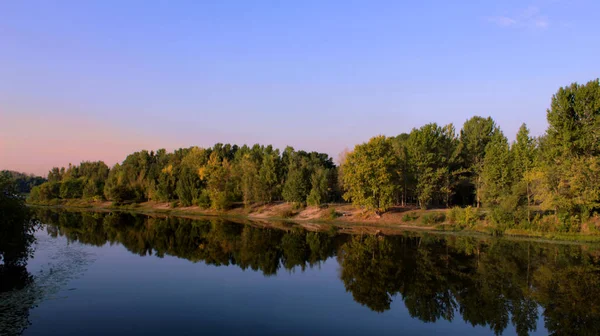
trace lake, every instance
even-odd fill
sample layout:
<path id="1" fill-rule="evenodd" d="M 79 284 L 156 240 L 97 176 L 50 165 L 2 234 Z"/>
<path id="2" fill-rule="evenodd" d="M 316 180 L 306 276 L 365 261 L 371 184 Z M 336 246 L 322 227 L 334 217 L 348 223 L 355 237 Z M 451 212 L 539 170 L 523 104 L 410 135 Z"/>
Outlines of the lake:
<path id="1" fill-rule="evenodd" d="M 35 255 L 28 262 L 26 271 L 12 279 L 5 279 L 0 296 L 0 334 L 49 335 L 354 335 L 494 335 L 600 334 L 600 249 L 592 245 L 561 244 L 482 237 L 412 233 L 390 236 L 309 231 L 297 225 L 284 223 L 271 226 L 258 223 L 237 223 L 218 218 L 196 219 L 151 216 L 112 212 L 72 212 L 37 209 L 37 216 L 43 224 L 36 232 Z"/>

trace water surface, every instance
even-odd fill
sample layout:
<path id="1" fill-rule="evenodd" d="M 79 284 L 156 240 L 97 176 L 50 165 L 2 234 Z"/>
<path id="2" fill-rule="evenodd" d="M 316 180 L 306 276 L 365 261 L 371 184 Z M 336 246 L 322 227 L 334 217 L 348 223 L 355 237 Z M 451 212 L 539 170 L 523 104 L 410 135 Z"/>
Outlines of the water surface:
<path id="1" fill-rule="evenodd" d="M 38 231 L 35 257 L 28 262 L 27 270 L 33 280 L 22 288 L 0 294 L 1 311 L 5 311 L 0 322 L 0 332 L 12 332 L 23 325 L 25 335 L 160 335 L 165 334 L 286 335 L 398 335 L 492 335 L 563 334 L 600 335 L 600 292 L 599 251 L 589 246 L 512 241 L 500 239 L 414 234 L 395 236 L 350 235 L 308 231 L 292 225 L 275 228 L 235 223 L 220 219 L 196 220 L 173 217 L 163 218 L 117 213 L 65 212 L 40 210 L 38 216 L 46 225 Z"/>

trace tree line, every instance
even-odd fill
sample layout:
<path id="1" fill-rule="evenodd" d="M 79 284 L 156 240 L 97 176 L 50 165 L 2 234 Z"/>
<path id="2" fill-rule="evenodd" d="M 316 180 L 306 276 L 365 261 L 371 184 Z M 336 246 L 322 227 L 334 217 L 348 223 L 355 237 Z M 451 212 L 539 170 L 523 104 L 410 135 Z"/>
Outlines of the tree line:
<path id="1" fill-rule="evenodd" d="M 577 231 L 580 225 L 600 208 L 600 83 L 598 79 L 583 84 L 574 83 L 558 90 L 553 96 L 547 114 L 548 128 L 543 136 L 533 137 L 524 123 L 511 143 L 491 117 L 475 116 L 466 121 L 459 131 L 451 124 L 444 126 L 432 123 L 394 137 L 377 136 L 343 154 L 337 167 L 326 153 L 297 151 L 290 147 L 281 152 L 271 146 L 242 146 L 217 144 L 210 148 L 190 147 L 169 153 L 163 149 L 154 152 L 142 151 L 131 154 L 121 163 L 110 169 L 102 162 L 84 162 L 80 165 L 52 169 L 48 176 L 48 182 L 32 190 L 30 199 L 34 202 L 46 202 L 56 199 L 82 198 L 105 199 L 118 203 L 148 201 L 177 202 L 182 206 L 197 205 L 222 210 L 239 201 L 247 205 L 283 201 L 313 205 L 344 200 L 378 213 L 384 212 L 394 205 L 414 204 L 422 208 L 466 206 L 486 207 L 489 219 L 494 223 L 506 225 L 530 225 L 540 213 L 551 212 L 559 218 L 564 231 Z"/>
<path id="2" fill-rule="evenodd" d="M 142 151 L 131 154 L 122 163 L 110 168 L 103 162 L 84 162 L 77 166 L 71 165 L 67 168 L 53 168 L 48 174 L 48 182 L 32 190 L 30 200 L 34 202 L 79 198 L 113 201 L 117 203 L 150 201 L 167 202 L 175 201 L 184 206 L 196 205 L 221 210 L 229 208 L 234 202 L 242 202 L 246 205 L 284 200 L 290 202 L 317 205 L 339 199 L 340 192 L 337 187 L 337 169 L 331 158 L 325 153 L 298 151 L 288 146 L 282 153 L 271 146 L 242 146 L 217 144 L 209 148 L 194 147 L 176 150 L 170 153 L 163 149 L 154 152 Z"/>
<path id="3" fill-rule="evenodd" d="M 40 185 L 47 181 L 45 178 L 31 174 L 27 174 L 9 170 L 0 170 L 0 176 L 5 180 L 9 182 L 13 185 L 14 191 L 19 194 L 26 194 L 31 192 L 32 188 Z"/>
<path id="4" fill-rule="evenodd" d="M 526 125 L 521 125 L 514 142 L 510 143 L 505 135 L 492 118 L 473 117 L 465 122 L 459 133 L 452 124 L 443 126 L 431 123 L 395 137 L 378 136 L 365 143 L 358 145 L 342 159 L 341 172 L 345 199 L 382 213 L 395 204 L 411 202 L 421 207 L 484 206 L 490 209 L 489 216 L 494 223 L 530 223 L 532 219 L 531 207 L 535 206 L 578 222 L 589 217 L 600 208 L 600 83 L 598 79 L 583 85 L 575 83 L 559 89 L 553 96 L 547 113 L 548 129 L 541 137 L 532 137 Z"/>

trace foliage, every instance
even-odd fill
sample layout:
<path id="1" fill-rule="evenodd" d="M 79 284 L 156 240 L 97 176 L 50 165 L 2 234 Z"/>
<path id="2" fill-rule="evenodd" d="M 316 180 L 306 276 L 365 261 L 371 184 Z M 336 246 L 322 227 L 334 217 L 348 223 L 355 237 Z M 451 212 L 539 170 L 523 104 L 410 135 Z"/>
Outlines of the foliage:
<path id="1" fill-rule="evenodd" d="M 45 178 L 31 174 L 30 175 L 13 171 L 6 170 L 2 170 L 0 173 L 6 179 L 11 180 L 15 187 L 16 192 L 23 194 L 30 193 L 33 188 L 47 181 Z"/>
<path id="2" fill-rule="evenodd" d="M 472 227 L 476 224 L 479 219 L 479 214 L 478 209 L 470 206 L 464 208 L 458 207 L 454 207 L 450 210 L 448 214 L 448 218 L 451 223 L 456 224 L 461 227 Z"/>
<path id="3" fill-rule="evenodd" d="M 288 147 L 282 152 L 268 145 L 240 146 L 220 143 L 208 148 L 190 147 L 168 152 L 164 150 L 134 152 L 110 169 L 102 162 L 83 162 L 79 165 L 52 169 L 48 174 L 48 181 L 37 186 L 38 178 L 7 172 L 25 188 L 32 186 L 28 201 L 32 203 L 58 204 L 75 199 L 99 200 L 103 198 L 116 203 L 131 203 L 147 201 L 168 202 L 176 201 L 183 206 L 196 205 L 222 210 L 242 201 L 246 207 L 284 200 L 298 206 L 327 204 L 342 199 L 377 213 L 384 212 L 396 205 L 416 205 L 422 208 L 483 207 L 490 223 L 498 228 L 527 229 L 542 228 L 559 232 L 585 232 L 586 222 L 594 212 L 600 211 L 600 80 L 596 79 L 585 84 L 574 83 L 559 89 L 553 96 L 547 114 L 548 128 L 543 136 L 533 138 L 524 123 L 520 128 L 512 144 L 492 118 L 476 116 L 467 120 L 458 133 L 452 124 L 444 126 L 431 123 L 393 137 L 377 136 L 341 155 L 338 168 L 327 154 L 303 151 Z M 470 227 L 473 219 L 469 218 L 459 225 Z M 554 216 L 545 222 L 534 217 Z M 456 215 L 473 210 L 451 210 Z"/>
<path id="4" fill-rule="evenodd" d="M 337 212 L 335 208 L 330 208 L 327 212 L 325 218 L 329 220 L 334 220 L 342 216 L 342 214 L 338 212 Z"/>
<path id="5" fill-rule="evenodd" d="M 418 129 L 413 129 L 408 138 L 408 150 L 413 168 L 415 184 L 415 195 L 421 208 L 425 209 L 434 201 L 438 204 L 449 204 L 449 199 L 452 194 L 453 178 L 452 170 L 455 169 L 457 142 L 453 125 L 448 125 L 445 127 L 441 127 L 434 123 L 428 124 Z"/>
<path id="6" fill-rule="evenodd" d="M 397 191 L 398 171 L 398 160 L 394 154 L 393 147 L 391 139 L 384 136 L 378 136 L 373 138 L 367 143 L 362 144 L 355 147 L 354 151 L 348 154 L 344 167 L 344 173 L 343 177 L 345 190 L 344 199 L 351 201 L 355 204 L 377 212 L 384 212 L 392 205 Z"/>
<path id="7" fill-rule="evenodd" d="M 407 222 L 414 221 L 419 218 L 419 215 L 417 213 L 413 212 L 407 212 L 409 213 L 405 213 L 402 217 L 402 221 Z"/>
<path id="8" fill-rule="evenodd" d="M 513 169 L 511 163 L 510 151 L 508 141 L 502 132 L 498 131 L 492 137 L 486 148 L 483 163 L 483 168 L 480 174 L 481 182 L 479 193 L 483 202 L 489 206 L 496 206 L 501 202 L 503 197 L 510 196 L 513 181 L 511 173 Z"/>
<path id="9" fill-rule="evenodd" d="M 0 263 L 0 276 L 6 269 L 17 267 L 25 267 L 28 258 L 32 256 L 32 245 L 35 239 L 33 235 L 34 225 L 30 211 L 26 206 L 24 200 L 18 195 L 19 191 L 18 183 L 10 176 L 5 174 L 0 174 Z"/>
<path id="10" fill-rule="evenodd" d="M 444 213 L 436 212 L 434 213 L 430 213 L 424 214 L 421 218 L 421 220 L 422 224 L 426 224 L 426 225 L 443 223 L 446 219 L 446 215 Z"/>
<path id="11" fill-rule="evenodd" d="M 485 118 L 475 116 L 465 122 L 460 133 L 460 150 L 464 166 L 468 173 L 467 180 L 470 186 L 474 191 L 477 208 L 481 203 L 481 190 L 483 182 L 481 174 L 484 168 L 484 160 L 487 146 L 492 140 L 494 134 L 498 132 L 498 128 L 491 117 Z"/>

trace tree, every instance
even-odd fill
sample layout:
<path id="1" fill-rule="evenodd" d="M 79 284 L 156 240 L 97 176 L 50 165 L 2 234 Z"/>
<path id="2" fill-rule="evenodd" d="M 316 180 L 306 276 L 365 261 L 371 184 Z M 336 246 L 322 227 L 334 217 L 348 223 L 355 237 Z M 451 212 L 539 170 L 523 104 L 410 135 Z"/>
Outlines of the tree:
<path id="1" fill-rule="evenodd" d="M 384 136 L 378 136 L 370 139 L 369 142 L 358 145 L 354 148 L 354 151 L 348 154 L 343 169 L 343 179 L 346 192 L 343 197 L 354 204 L 365 207 L 378 213 L 386 211 L 393 204 L 394 198 L 397 192 L 398 178 L 398 159 L 394 154 L 392 140 Z"/>
<path id="2" fill-rule="evenodd" d="M 176 193 L 179 200 L 183 206 L 190 206 L 195 203 L 196 203 L 199 198 L 203 188 L 203 184 L 196 170 L 188 166 L 184 166 L 181 170 L 178 181 L 177 180 Z"/>
<path id="3" fill-rule="evenodd" d="M 398 189 L 399 189 L 399 201 L 404 207 L 407 203 L 409 198 L 413 196 L 416 186 L 414 167 L 409 154 L 409 145 L 408 143 L 410 135 L 406 133 L 402 133 L 393 139 L 394 150 L 399 162 L 398 167 L 398 174 L 400 178 Z"/>
<path id="4" fill-rule="evenodd" d="M 4 170 L 0 172 L 1 175 L 5 175 L 6 179 L 10 180 L 15 186 L 17 193 L 29 193 L 33 187 L 35 187 L 47 181 L 47 180 L 41 177 L 30 174 L 21 173 L 14 171 Z"/>
<path id="5" fill-rule="evenodd" d="M 79 178 L 68 178 L 62 182 L 60 188 L 60 197 L 63 199 L 70 199 L 81 198 L 83 194 L 83 179 Z"/>
<path id="6" fill-rule="evenodd" d="M 217 151 L 213 151 L 207 164 L 204 168 L 200 170 L 199 175 L 202 180 L 206 182 L 206 186 L 211 202 L 211 207 L 216 210 L 225 210 L 229 208 L 234 198 L 234 182 L 232 172 L 232 166 L 227 158 L 221 159 L 220 153 Z"/>
<path id="7" fill-rule="evenodd" d="M 311 175 L 311 190 L 307 198 L 307 204 L 317 206 L 327 201 L 328 201 L 329 188 L 328 177 L 328 171 L 323 168 L 319 168 Z"/>
<path id="8" fill-rule="evenodd" d="M 511 147 L 512 159 L 513 160 L 512 173 L 514 181 L 514 192 L 519 198 L 523 198 L 526 203 L 528 223 L 531 219 L 530 208 L 533 203 L 532 173 L 534 169 L 534 160 L 536 156 L 536 144 L 534 139 L 529 135 L 529 131 L 526 125 L 522 124 L 517 134 L 516 141 Z"/>
<path id="9" fill-rule="evenodd" d="M 486 153 L 483 162 L 483 168 L 481 172 L 481 185 L 480 190 L 482 202 L 489 205 L 497 206 L 501 203 L 503 198 L 511 195 L 512 178 L 511 174 L 513 169 L 511 159 L 508 141 L 501 131 L 494 133 L 493 137 L 486 147 Z"/>
<path id="10" fill-rule="evenodd" d="M 246 153 L 240 161 L 237 168 L 239 170 L 240 178 L 240 185 L 243 197 L 244 204 L 247 206 L 258 201 L 264 193 L 263 192 L 259 175 L 259 167 L 260 161 L 256 163 L 256 159 L 251 157 L 250 153 Z"/>
<path id="11" fill-rule="evenodd" d="M 415 193 L 420 206 L 424 209 L 435 200 L 439 203 L 449 204 L 449 199 L 453 191 L 453 178 L 451 165 L 454 161 L 456 156 L 456 139 L 452 125 L 449 125 L 443 128 L 434 123 L 423 126 L 418 129 L 413 129 L 408 139 L 408 150 L 413 168 L 416 185 Z"/>
<path id="12" fill-rule="evenodd" d="M 279 151 L 265 152 L 261 166 L 258 173 L 259 179 L 259 184 L 261 188 L 259 196 L 259 201 L 268 203 L 279 197 L 280 189 L 279 182 L 278 169 L 280 164 L 279 159 Z"/>
<path id="13" fill-rule="evenodd" d="M 551 106 L 547 111 L 547 117 L 548 123 L 547 136 L 556 157 L 585 156 L 595 156 L 600 155 L 600 80 L 596 79 L 583 85 L 574 83 L 569 86 L 560 88 L 552 97 Z"/>
<path id="14" fill-rule="evenodd" d="M 478 208 L 481 203 L 481 188 L 483 182 L 481 176 L 485 154 L 485 149 L 498 129 L 495 123 L 491 117 L 485 118 L 475 116 L 465 122 L 460 133 L 460 149 L 465 169 L 468 171 L 467 178 L 474 191 L 476 204 Z"/>
<path id="15" fill-rule="evenodd" d="M 30 211 L 27 207 L 22 197 L 18 195 L 17 187 L 8 175 L 0 174 L 0 262 L 0 274 L 4 282 L 4 274 L 10 268 L 25 266 L 28 258 L 31 257 L 33 252 L 32 245 L 35 240 L 34 233 L 35 226 Z"/>
<path id="16" fill-rule="evenodd" d="M 580 214 L 586 217 L 590 215 L 592 211 L 598 208 L 600 187 L 597 183 L 598 170 L 597 161 L 600 155 L 600 83 L 598 79 L 583 85 L 574 83 L 567 87 L 560 88 L 552 98 L 551 106 L 547 113 L 547 117 L 549 126 L 540 148 L 540 158 L 539 167 L 534 175 L 536 191 L 540 196 L 541 206 L 546 209 L 554 209 L 556 213 L 565 213 L 571 215 Z"/>
<path id="17" fill-rule="evenodd" d="M 310 172 L 308 169 L 306 160 L 298 154 L 294 154 L 291 159 L 290 163 L 287 170 L 287 174 L 282 193 L 283 199 L 288 202 L 300 203 L 304 203 L 311 189 Z"/>

